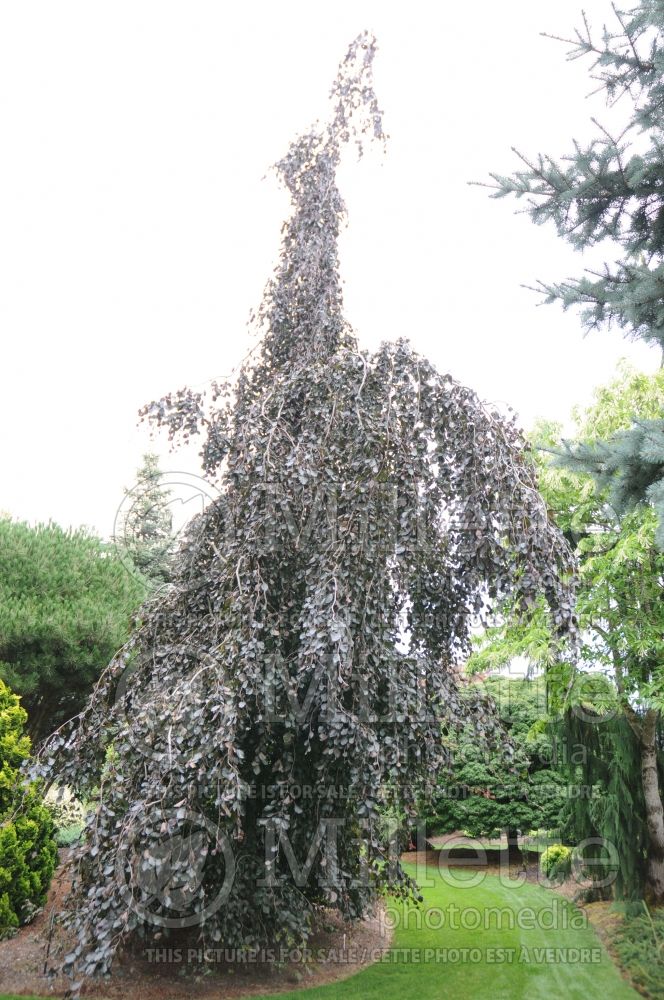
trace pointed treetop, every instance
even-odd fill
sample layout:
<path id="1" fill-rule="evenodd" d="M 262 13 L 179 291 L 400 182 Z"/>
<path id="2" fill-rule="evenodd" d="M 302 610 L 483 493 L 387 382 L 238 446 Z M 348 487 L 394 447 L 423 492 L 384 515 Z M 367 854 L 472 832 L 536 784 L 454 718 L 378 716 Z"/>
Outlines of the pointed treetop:
<path id="1" fill-rule="evenodd" d="M 353 139 L 361 156 L 368 139 L 385 140 L 382 118 L 373 86 L 373 61 L 376 49 L 375 37 L 364 31 L 352 42 L 340 66 L 330 93 L 334 111 L 326 123 L 318 123 L 291 143 L 287 153 L 274 167 L 291 195 L 295 211 L 285 225 L 280 258 L 258 313 L 259 322 L 266 330 L 263 354 L 269 363 L 292 364 L 297 357 L 334 353 L 342 343 L 355 343 L 343 317 L 337 246 L 340 222 L 346 211 L 335 180 L 342 147 Z"/>

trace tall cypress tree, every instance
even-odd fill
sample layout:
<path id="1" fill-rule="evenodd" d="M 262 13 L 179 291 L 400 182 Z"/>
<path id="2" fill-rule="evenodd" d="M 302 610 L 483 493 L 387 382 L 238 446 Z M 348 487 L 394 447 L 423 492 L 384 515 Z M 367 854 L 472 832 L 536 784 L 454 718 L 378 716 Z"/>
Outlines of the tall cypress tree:
<path id="1" fill-rule="evenodd" d="M 141 467 L 137 471 L 137 481 L 130 490 L 125 490 L 125 498 L 117 521 L 114 542 L 120 553 L 127 556 L 131 564 L 147 579 L 156 585 L 168 583 L 171 572 L 171 551 L 174 542 L 173 521 L 170 506 L 171 490 L 163 485 L 158 456 L 152 453 L 145 453 Z"/>
<path id="2" fill-rule="evenodd" d="M 362 350 L 343 315 L 336 240 L 345 212 L 335 178 L 344 144 L 383 140 L 382 119 L 371 80 L 375 41 L 364 33 L 352 43 L 333 86 L 331 118 L 294 141 L 275 169 L 293 198 L 277 266 L 256 317 L 263 341 L 232 384 L 214 386 L 208 398 L 185 389 L 146 407 L 145 416 L 185 439 L 204 425 L 203 465 L 220 495 L 200 516 L 176 565 L 174 584 L 144 609 L 142 626 L 108 669 L 75 729 L 57 734 L 48 748 L 56 774 L 81 789 L 97 783 L 105 745 L 114 744 L 84 846 L 72 859 L 79 876 L 67 912 L 79 942 L 64 964 L 85 974 L 107 970 L 118 945 L 135 931 L 198 925 L 205 941 L 240 946 L 306 939 L 319 906 L 335 907 L 347 917 L 363 916 L 383 887 L 407 896 L 416 889 L 382 838 L 381 803 L 389 795 L 402 810 L 414 810 L 417 792 L 443 766 L 440 721 L 457 717 L 452 663 L 467 653 L 472 622 L 488 601 L 509 595 L 524 607 L 544 594 L 557 636 L 574 631 L 571 552 L 546 513 L 520 432 L 402 342 L 384 344 L 374 355 Z"/>

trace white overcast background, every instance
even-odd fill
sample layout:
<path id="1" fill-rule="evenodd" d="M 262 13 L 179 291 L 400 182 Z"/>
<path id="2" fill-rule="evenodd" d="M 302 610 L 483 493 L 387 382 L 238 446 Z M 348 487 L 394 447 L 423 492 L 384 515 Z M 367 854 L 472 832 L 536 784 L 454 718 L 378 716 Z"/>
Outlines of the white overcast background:
<path id="1" fill-rule="evenodd" d="M 591 388 L 610 377 L 617 359 L 624 356 L 650 371 L 660 363 L 655 352 L 627 343 L 616 330 L 584 337 L 578 315 L 537 305 L 537 298 L 520 285 L 578 274 L 585 262 L 549 228 L 537 228 L 508 200 L 496 201 L 466 182 L 518 166 L 510 147 L 561 154 L 591 134 L 590 114 L 607 118 L 601 96 L 585 99 L 592 86 L 585 62 L 565 63 L 565 46 L 539 36 L 541 31 L 568 35 L 580 19 L 580 2 L 516 0 L 451 5 L 426 2 L 247 2 L 145 0 L 17 2 L 0 3 L 0 508 L 19 518 L 88 526 L 110 535 L 116 510 L 146 448 L 160 452 L 164 469 L 197 471 L 195 453 L 170 457 L 164 441 L 151 442 L 135 420 L 139 406 L 185 384 L 197 386 L 232 370 L 252 344 L 246 323 L 276 259 L 287 200 L 269 169 L 295 135 L 327 112 L 327 96 L 338 62 L 352 38 L 366 26 L 379 38 L 374 79 L 390 139 L 386 154 L 347 159 L 340 182 L 349 213 L 341 249 L 347 315 L 367 348 L 400 335 L 487 400 L 514 407 L 527 428 L 538 415 L 565 420 L 574 404 L 589 401 Z M 598 28 L 609 13 L 608 1 L 586 0 L 584 9 Z"/>

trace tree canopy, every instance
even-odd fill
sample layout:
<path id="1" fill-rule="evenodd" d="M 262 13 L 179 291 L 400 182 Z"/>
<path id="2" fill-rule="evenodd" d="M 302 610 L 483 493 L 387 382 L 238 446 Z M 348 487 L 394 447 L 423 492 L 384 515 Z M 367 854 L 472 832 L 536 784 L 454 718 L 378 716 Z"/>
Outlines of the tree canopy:
<path id="1" fill-rule="evenodd" d="M 495 675 L 480 682 L 484 693 L 491 697 L 506 738 L 490 742 L 478 740 L 471 714 L 462 729 L 447 734 L 446 744 L 451 754 L 451 773 L 444 775 L 430 805 L 427 830 L 444 833 L 460 829 L 475 837 L 488 837 L 505 831 L 549 830 L 560 827 L 561 814 L 566 803 L 566 782 L 557 768 L 557 756 L 551 735 L 542 726 L 547 717 L 546 689 L 543 677 L 530 680 Z M 462 702 L 474 694 L 472 686 L 460 692 Z"/>
<path id="2" fill-rule="evenodd" d="M 538 285 L 547 302 L 561 302 L 564 308 L 580 305 L 585 326 L 590 330 L 615 324 L 629 337 L 664 349 L 664 108 L 662 74 L 664 63 L 664 7 L 659 3 L 643 0 L 627 12 L 613 6 L 614 24 L 596 38 L 586 18 L 569 43 L 569 59 L 592 58 L 591 74 L 605 92 L 609 105 L 629 106 L 627 122 L 613 129 L 592 118 L 595 134 L 589 142 L 574 141 L 566 156 L 518 154 L 523 166 L 510 176 L 494 173 L 495 198 L 513 195 L 526 201 L 525 210 L 536 224 L 553 223 L 559 236 L 581 252 L 593 248 L 609 257 L 600 271 L 587 269 L 580 277 L 556 283 L 540 281 Z M 634 419 L 615 434 L 576 441 L 568 457 L 597 476 L 600 486 L 611 486 L 611 504 L 625 513 L 638 504 L 650 504 L 659 512 L 658 545 L 664 549 L 664 419 L 660 410 L 649 419 Z"/>
<path id="3" fill-rule="evenodd" d="M 335 177 L 344 144 L 385 140 L 372 80 L 375 40 L 363 33 L 351 45 L 333 86 L 331 116 L 294 141 L 275 169 L 292 197 L 293 210 L 284 227 L 280 257 L 255 320 L 263 339 L 231 384 L 215 384 L 207 396 L 185 389 L 145 407 L 145 415 L 175 438 L 203 431 L 202 465 L 220 493 L 191 528 L 170 587 L 143 610 L 143 623 L 106 671 L 78 725 L 53 739 L 44 752 L 56 760 L 50 771 L 80 788 L 97 784 L 106 746 L 114 746 L 83 848 L 72 858 L 79 877 L 67 913 L 78 940 L 64 967 L 87 974 L 108 970 L 116 948 L 134 931 L 197 926 L 204 940 L 242 947 L 305 939 L 321 906 L 335 907 L 348 918 L 364 915 L 382 889 L 409 895 L 417 890 L 380 834 L 379 813 L 386 794 L 414 813 L 417 789 L 444 765 L 440 723 L 459 714 L 451 665 L 467 652 L 475 615 L 502 596 L 526 608 L 544 594 L 556 637 L 573 633 L 573 558 L 541 499 L 526 444 L 515 425 L 483 406 L 473 392 L 437 371 L 404 341 L 384 344 L 374 355 L 362 350 L 343 316 L 336 237 L 345 212 Z"/>
<path id="4" fill-rule="evenodd" d="M 33 739 L 41 739 L 82 709 L 96 681 L 111 657 L 127 640 L 133 615 L 147 591 L 140 577 L 130 575 L 112 547 L 84 530 L 67 531 L 54 524 L 33 526 L 0 518 L 0 677 L 22 697 L 22 703 L 28 714 L 28 728 Z"/>
<path id="5" fill-rule="evenodd" d="M 546 670 L 554 714 L 565 718 L 566 738 L 587 747 L 584 763 L 570 770 L 569 776 L 587 788 L 596 788 L 598 801 L 580 796 L 574 804 L 576 830 L 586 837 L 601 836 L 616 846 L 620 859 L 618 888 L 629 895 L 641 892 L 646 879 L 657 897 L 664 888 L 660 863 L 664 840 L 660 786 L 662 762 L 656 748 L 664 682 L 664 556 L 654 544 L 656 518 L 653 510 L 645 506 L 620 515 L 612 506 L 610 487 L 599 492 L 590 474 L 568 466 L 555 454 L 560 428 L 541 423 L 533 435 L 540 472 L 540 488 L 553 515 L 577 553 L 580 568 L 577 607 L 580 635 L 578 664 L 560 663 L 552 650 L 550 629 L 543 606 L 536 608 L 528 621 L 509 614 L 480 638 L 473 662 L 476 669 L 499 666 L 519 654 Z M 586 411 L 576 411 L 576 437 L 581 440 L 593 433 L 616 434 L 635 418 L 647 420 L 664 407 L 664 370 L 650 377 L 623 365 L 615 380 L 596 391 L 594 402 Z M 642 781 L 655 782 L 649 801 Z"/>

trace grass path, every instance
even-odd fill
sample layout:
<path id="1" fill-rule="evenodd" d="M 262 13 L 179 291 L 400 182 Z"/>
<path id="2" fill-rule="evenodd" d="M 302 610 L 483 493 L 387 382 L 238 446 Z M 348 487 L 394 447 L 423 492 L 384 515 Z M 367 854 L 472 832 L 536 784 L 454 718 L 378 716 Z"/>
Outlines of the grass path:
<path id="1" fill-rule="evenodd" d="M 635 1000 L 639 995 L 624 982 L 590 926 L 578 928 L 581 913 L 560 897 L 532 883 L 517 887 L 503 886 L 497 876 L 483 875 L 481 884 L 472 886 L 476 874 L 455 870 L 451 873 L 458 884 L 464 876 L 470 884 L 451 886 L 434 870 L 427 871 L 435 886 L 423 889 L 424 901 L 417 921 L 412 906 L 400 907 L 400 922 L 396 927 L 390 963 L 378 963 L 346 980 L 321 987 L 280 994 L 281 1000 L 446 1000 L 594 1000 Z M 425 949 L 448 950 L 419 963 L 412 960 L 417 956 L 426 957 Z M 441 911 L 451 925 L 435 930 Z M 593 961 L 580 961 L 576 953 L 585 948 Z M 547 949 L 562 949 L 562 954 L 547 953 Z M 548 930 L 554 918 L 558 926 Z M 467 929 L 479 921 L 479 929 Z"/>

